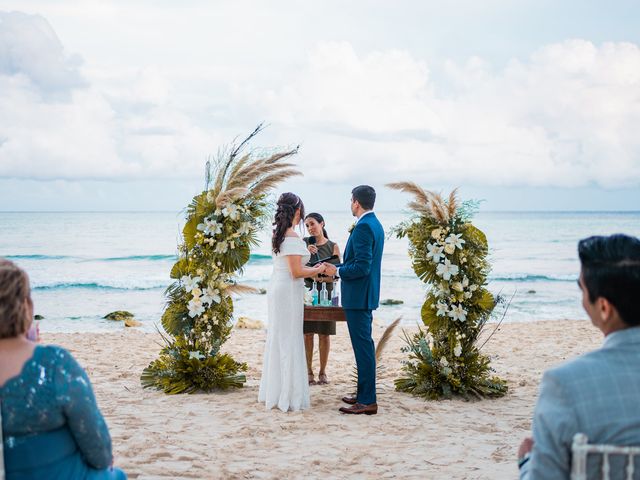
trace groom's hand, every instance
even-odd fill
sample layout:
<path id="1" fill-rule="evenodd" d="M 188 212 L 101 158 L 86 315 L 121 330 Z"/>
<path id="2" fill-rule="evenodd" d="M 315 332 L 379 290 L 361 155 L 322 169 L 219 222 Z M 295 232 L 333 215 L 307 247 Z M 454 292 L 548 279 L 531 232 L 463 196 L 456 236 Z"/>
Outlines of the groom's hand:
<path id="1" fill-rule="evenodd" d="M 337 268 L 332 264 L 327 263 L 323 263 L 324 267 L 325 265 L 325 269 L 324 273 L 331 276 L 335 276 L 337 272 Z"/>

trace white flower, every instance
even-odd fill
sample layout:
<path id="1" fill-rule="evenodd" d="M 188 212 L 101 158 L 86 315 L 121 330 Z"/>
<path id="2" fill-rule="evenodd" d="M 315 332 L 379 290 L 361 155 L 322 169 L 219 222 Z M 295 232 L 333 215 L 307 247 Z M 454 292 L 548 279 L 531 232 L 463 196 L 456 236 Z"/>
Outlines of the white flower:
<path id="1" fill-rule="evenodd" d="M 436 271 L 437 275 L 441 276 L 443 279 L 448 281 L 453 276 L 457 275 L 459 271 L 459 267 L 457 265 L 453 264 L 446 258 L 443 263 L 438 264 Z"/>
<path id="2" fill-rule="evenodd" d="M 194 298 L 199 297 L 202 295 L 202 292 L 200 288 L 198 287 L 191 289 L 191 292 Z"/>
<path id="3" fill-rule="evenodd" d="M 461 321 L 462 322 L 466 321 L 466 316 L 467 312 L 460 303 L 457 305 L 453 306 L 448 314 L 453 320 Z"/>
<path id="4" fill-rule="evenodd" d="M 443 367 L 448 367 L 449 365 L 449 364 L 445 356 L 442 356 L 439 362 Z"/>
<path id="5" fill-rule="evenodd" d="M 437 309 L 436 315 L 439 316 L 445 316 L 448 312 L 448 307 L 446 303 L 440 301 L 438 302 L 437 302 L 435 306 Z"/>
<path id="6" fill-rule="evenodd" d="M 451 285 L 451 289 L 452 289 L 458 292 L 462 292 L 464 291 L 463 284 L 460 282 L 453 282 Z"/>
<path id="7" fill-rule="evenodd" d="M 458 357 L 460 356 L 462 352 L 462 348 L 460 344 L 458 343 L 454 349 L 453 352 L 456 357 Z"/>
<path id="8" fill-rule="evenodd" d="M 444 257 L 443 253 L 443 247 L 435 245 L 435 244 L 428 243 L 427 246 L 427 259 L 431 258 L 432 259 L 434 263 L 438 263 L 440 261 L 441 257 Z"/>
<path id="9" fill-rule="evenodd" d="M 243 222 L 240 226 L 237 232 L 240 236 L 245 235 L 251 232 L 251 223 L 249 222 Z"/>
<path id="10" fill-rule="evenodd" d="M 438 285 L 438 289 L 436 293 L 436 296 L 440 297 L 447 296 L 450 294 L 450 288 L 448 283 L 446 282 L 442 282 Z"/>
<path id="11" fill-rule="evenodd" d="M 198 351 L 189 351 L 189 359 L 194 359 L 194 358 L 199 360 L 205 357 L 203 355 Z"/>
<path id="12" fill-rule="evenodd" d="M 210 218 L 205 218 L 203 223 L 198 224 L 197 230 L 202 231 L 205 235 L 210 236 L 214 236 L 222 232 L 222 225 L 214 220 L 208 219 Z"/>
<path id="13" fill-rule="evenodd" d="M 201 301 L 200 297 L 196 297 L 191 300 L 190 300 L 188 304 L 189 316 L 193 318 L 201 314 L 205 311 L 205 309 Z"/>
<path id="14" fill-rule="evenodd" d="M 455 251 L 455 246 L 452 244 L 445 244 L 444 248 L 444 252 L 449 255 L 453 254 Z"/>
<path id="15" fill-rule="evenodd" d="M 220 293 L 219 289 L 215 288 L 208 287 L 205 293 L 201 298 L 201 301 L 206 304 L 219 303 L 220 303 L 221 299 Z"/>
<path id="16" fill-rule="evenodd" d="M 222 210 L 222 214 L 232 219 L 233 220 L 237 220 L 239 217 L 239 213 L 237 205 L 233 204 L 227 204 Z"/>
<path id="17" fill-rule="evenodd" d="M 466 241 L 462 239 L 462 234 L 457 234 L 451 233 L 445 240 L 445 244 L 451 245 L 455 248 L 462 249 L 465 242 Z"/>
<path id="18" fill-rule="evenodd" d="M 181 277 L 181 280 L 185 289 L 187 292 L 191 292 L 193 289 L 198 288 L 198 284 L 201 280 L 200 276 L 193 277 L 193 278 L 187 275 Z"/>
<path id="19" fill-rule="evenodd" d="M 228 245 L 226 241 L 221 241 L 216 244 L 214 251 L 217 253 L 223 254 L 227 252 L 228 250 Z"/>

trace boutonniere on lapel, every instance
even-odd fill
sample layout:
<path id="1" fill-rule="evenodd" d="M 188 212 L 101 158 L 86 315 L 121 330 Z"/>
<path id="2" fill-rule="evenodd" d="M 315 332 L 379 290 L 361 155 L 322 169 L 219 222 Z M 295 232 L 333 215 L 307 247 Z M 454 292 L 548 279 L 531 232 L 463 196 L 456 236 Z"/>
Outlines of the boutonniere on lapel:
<path id="1" fill-rule="evenodd" d="M 351 234 L 356 225 L 356 222 L 354 222 L 348 229 L 348 233 Z"/>

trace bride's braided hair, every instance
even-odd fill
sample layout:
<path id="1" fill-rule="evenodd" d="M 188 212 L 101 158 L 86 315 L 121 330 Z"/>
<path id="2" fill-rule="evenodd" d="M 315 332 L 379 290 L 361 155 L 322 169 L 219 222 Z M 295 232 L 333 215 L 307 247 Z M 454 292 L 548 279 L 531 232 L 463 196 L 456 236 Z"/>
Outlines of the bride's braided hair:
<path id="1" fill-rule="evenodd" d="M 272 249 L 275 254 L 280 253 L 280 247 L 285 237 L 286 230 L 293 225 L 293 220 L 297 209 L 300 208 L 300 218 L 303 219 L 305 215 L 304 206 L 300 198 L 292 193 L 288 192 L 282 194 L 277 201 L 277 208 L 273 224 L 274 226 L 272 238 Z"/>

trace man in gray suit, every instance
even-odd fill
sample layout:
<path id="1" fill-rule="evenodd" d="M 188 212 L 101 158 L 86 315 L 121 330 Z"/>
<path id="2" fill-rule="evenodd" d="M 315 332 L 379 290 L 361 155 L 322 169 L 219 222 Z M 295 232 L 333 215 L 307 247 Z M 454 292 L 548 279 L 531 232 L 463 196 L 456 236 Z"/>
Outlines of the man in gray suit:
<path id="1" fill-rule="evenodd" d="M 603 332 L 605 339 L 601 348 L 548 371 L 543 375 L 532 425 L 533 438 L 523 440 L 518 453 L 521 479 L 569 479 L 571 464 L 571 446 L 574 433 L 585 433 L 591 443 L 602 443 L 620 445 L 640 445 L 640 240 L 626 235 L 614 235 L 607 237 L 590 237 L 579 242 L 578 251 L 581 264 L 579 283 L 583 296 L 583 306 L 595 327 Z M 598 470 L 598 457 L 588 464 L 589 478 Z"/>

